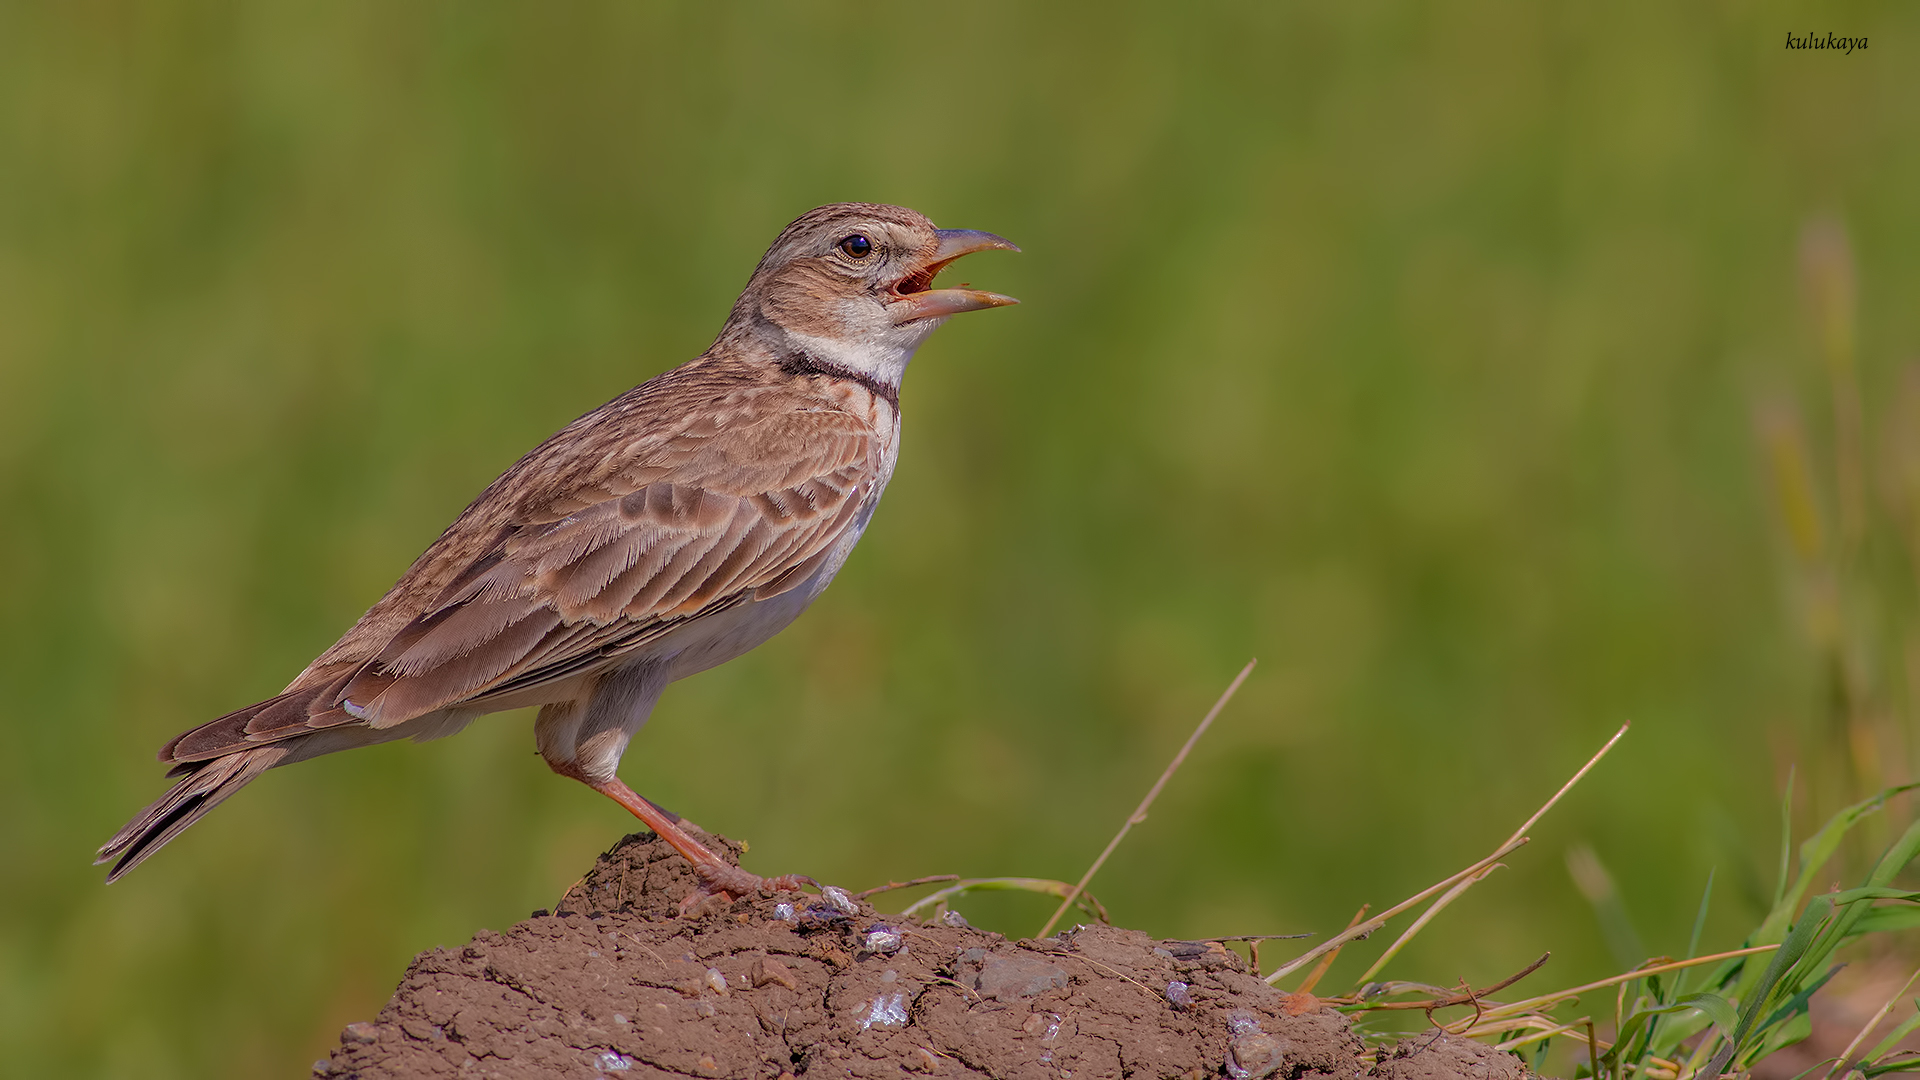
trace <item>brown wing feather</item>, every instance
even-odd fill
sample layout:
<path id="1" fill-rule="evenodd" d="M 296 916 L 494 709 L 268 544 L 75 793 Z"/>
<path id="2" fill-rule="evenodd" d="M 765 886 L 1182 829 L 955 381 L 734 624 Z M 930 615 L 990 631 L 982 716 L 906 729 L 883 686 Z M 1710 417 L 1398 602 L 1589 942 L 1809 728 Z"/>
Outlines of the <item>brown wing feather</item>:
<path id="1" fill-rule="evenodd" d="M 829 548 L 864 496 L 864 483 L 838 486 L 831 499 L 816 494 L 806 513 L 770 519 L 757 500 L 660 482 L 533 531 L 526 544 L 509 543 L 504 558 L 462 592 L 451 614 L 429 613 L 416 622 L 425 632 L 401 635 L 347 684 L 339 696 L 371 724 L 380 728 L 512 685 L 519 690 L 578 670 L 577 657 L 602 659 L 651 640 L 648 628 L 698 617 L 721 602 L 771 584 L 780 572 Z M 772 563 L 763 556 L 775 548 L 785 557 Z"/>

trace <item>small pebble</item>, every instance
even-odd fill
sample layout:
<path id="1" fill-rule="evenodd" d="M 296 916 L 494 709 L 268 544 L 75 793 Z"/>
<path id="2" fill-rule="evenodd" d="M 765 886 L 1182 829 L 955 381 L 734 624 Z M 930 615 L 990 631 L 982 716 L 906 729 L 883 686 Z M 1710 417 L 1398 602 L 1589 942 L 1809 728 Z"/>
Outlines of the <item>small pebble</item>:
<path id="1" fill-rule="evenodd" d="M 779 984 L 791 990 L 799 990 L 799 985 L 788 967 L 779 959 L 772 957 L 762 957 L 755 960 L 748 971 L 753 986 L 757 988 L 771 984 Z"/>
<path id="2" fill-rule="evenodd" d="M 864 1030 L 876 1025 L 887 1028 L 904 1026 L 909 1020 L 904 992 L 881 993 L 873 998 L 865 1015 L 860 1022 L 860 1027 Z"/>
<path id="3" fill-rule="evenodd" d="M 949 910 L 942 913 L 940 920 L 942 924 L 950 928 L 963 929 L 971 929 L 971 924 L 957 911 Z"/>
<path id="4" fill-rule="evenodd" d="M 774 916 L 778 921 L 795 922 L 797 917 L 795 907 L 791 902 L 779 902 L 774 907 Z"/>
<path id="5" fill-rule="evenodd" d="M 633 1063 L 632 1059 L 623 1054 L 616 1051 L 609 1050 L 599 1054 L 596 1060 L 597 1067 L 602 1071 L 622 1071 L 631 1069 Z"/>
<path id="6" fill-rule="evenodd" d="M 876 924 L 869 928 L 862 940 L 862 949 L 868 953 L 882 955 L 893 955 L 903 948 L 903 935 L 895 926 Z"/>
<path id="7" fill-rule="evenodd" d="M 1175 980 L 1168 983 L 1165 993 L 1166 997 L 1176 1010 L 1183 1011 L 1191 1008 L 1193 1003 L 1188 984 L 1181 981 Z"/>
<path id="8" fill-rule="evenodd" d="M 705 973 L 705 982 L 708 987 L 722 996 L 726 996 L 730 993 L 725 975 L 716 968 L 708 967 Z"/>
<path id="9" fill-rule="evenodd" d="M 1245 1011 L 1236 1011 L 1229 1018 L 1229 1029 L 1233 1036 L 1223 1064 L 1228 1074 L 1235 1080 L 1262 1080 L 1281 1070 L 1291 1045 L 1285 1038 L 1264 1033 L 1256 1017 Z"/>
<path id="10" fill-rule="evenodd" d="M 846 890 L 836 886 L 823 886 L 821 892 L 821 896 L 829 905 L 843 914 L 851 916 L 859 913 L 859 909 L 857 904 Z"/>

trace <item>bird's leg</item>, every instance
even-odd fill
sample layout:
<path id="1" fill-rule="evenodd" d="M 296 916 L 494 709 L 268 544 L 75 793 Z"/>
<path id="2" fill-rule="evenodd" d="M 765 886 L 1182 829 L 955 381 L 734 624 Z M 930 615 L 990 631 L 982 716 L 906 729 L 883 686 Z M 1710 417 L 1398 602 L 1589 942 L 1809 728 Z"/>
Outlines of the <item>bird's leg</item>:
<path id="1" fill-rule="evenodd" d="M 620 804 L 654 831 L 692 864 L 700 887 L 681 904 L 684 914 L 712 895 L 734 900 L 763 891 L 795 891 L 812 880 L 791 875 L 766 880 L 727 862 L 692 837 L 678 823 L 678 818 L 636 793 L 619 780 L 614 771 L 632 735 L 643 724 L 666 681 L 658 665 L 631 664 L 600 676 L 585 699 L 550 703 L 542 707 L 535 726 L 536 744 L 552 771 L 576 779 Z"/>
<path id="2" fill-rule="evenodd" d="M 695 839 L 677 824 L 677 818 L 636 793 L 615 777 L 602 781 L 581 779 L 591 787 L 625 807 L 687 859 L 693 866 L 700 887 L 681 904 L 684 913 L 708 896 L 719 895 L 731 900 L 765 891 L 799 891 L 803 886 L 818 885 L 812 879 L 798 875 L 782 875 L 771 878 L 763 878 L 725 861 Z"/>

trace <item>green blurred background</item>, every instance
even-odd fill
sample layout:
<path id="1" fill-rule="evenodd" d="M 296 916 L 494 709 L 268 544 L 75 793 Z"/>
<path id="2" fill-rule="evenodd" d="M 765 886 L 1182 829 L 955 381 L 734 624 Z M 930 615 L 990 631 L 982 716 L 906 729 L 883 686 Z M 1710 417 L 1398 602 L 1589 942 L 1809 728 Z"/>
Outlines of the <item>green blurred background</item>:
<path id="1" fill-rule="evenodd" d="M 1553 949 L 1541 989 L 1618 967 L 1566 855 L 1585 844 L 1613 874 L 1648 952 L 1680 952 L 1709 868 L 1721 874 L 1708 945 L 1732 946 L 1769 893 L 1785 768 L 1799 760 L 1808 813 L 1906 771 L 1911 672 L 1913 400 L 1896 392 L 1920 334 L 1920 6 L 1900 3 L 968 4 L 0 3 L 0 756 L 0 1045 L 17 1075 L 188 1077 L 296 1075 L 385 1000 L 410 955 L 547 907 L 632 821 L 539 763 L 525 714 L 490 718 L 447 743 L 381 747 L 273 773 L 112 889 L 87 862 L 94 847 L 163 788 L 153 750 L 187 726 L 273 693 L 361 612 L 490 478 L 568 419 L 705 347 L 765 245 L 793 215 L 828 200 L 888 200 L 1017 240 L 1025 254 L 977 256 L 962 276 L 1025 304 L 955 320 L 923 350 L 905 389 L 906 448 L 885 509 L 832 591 L 792 630 L 747 658 L 673 688 L 626 760 L 627 781 L 706 826 L 753 842 L 749 866 L 849 885 L 941 872 L 1077 877 L 1245 659 L 1262 665 L 1094 888 L 1118 920 L 1165 937 L 1339 929 L 1361 902 L 1391 903 L 1488 852 L 1625 720 L 1633 733 L 1499 873 L 1430 929 L 1388 974 L 1485 983 Z M 1030 935 L 1049 909 L 1031 896 L 962 907 L 979 922 Z M 1870 36 L 1854 55 L 1783 50 L 1788 31 Z"/>

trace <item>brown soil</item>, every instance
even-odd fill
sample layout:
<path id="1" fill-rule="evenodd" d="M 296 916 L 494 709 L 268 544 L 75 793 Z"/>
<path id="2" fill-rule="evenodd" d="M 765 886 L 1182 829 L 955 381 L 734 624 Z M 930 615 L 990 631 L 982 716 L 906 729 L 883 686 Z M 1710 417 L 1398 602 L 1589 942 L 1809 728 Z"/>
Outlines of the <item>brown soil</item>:
<path id="1" fill-rule="evenodd" d="M 502 934 L 484 931 L 465 947 L 420 953 L 376 1021 L 349 1025 L 330 1060 L 315 1064 L 317 1077 L 627 1078 L 1004 1077 L 1022 1080 L 1103 1080 L 1122 1077 L 1317 1080 L 1526 1080 L 1519 1060 L 1480 1044 L 1432 1032 L 1385 1050 L 1365 1049 L 1338 1012 L 1318 1007 L 1291 1015 L 1289 998 L 1248 973 L 1241 957 L 1216 943 L 1156 941 L 1142 932 L 1097 926 L 1018 943 L 968 926 L 956 916 L 925 925 L 878 914 L 861 902 L 844 911 L 812 895 L 742 901 L 686 919 L 675 912 L 694 884 L 687 864 L 649 833 L 616 844 L 550 913 L 540 912 Z"/>

